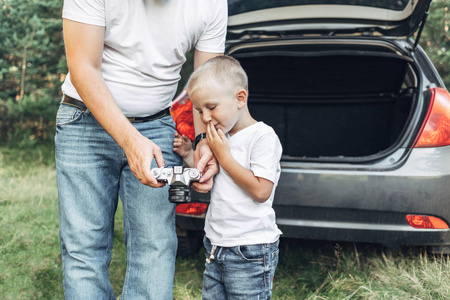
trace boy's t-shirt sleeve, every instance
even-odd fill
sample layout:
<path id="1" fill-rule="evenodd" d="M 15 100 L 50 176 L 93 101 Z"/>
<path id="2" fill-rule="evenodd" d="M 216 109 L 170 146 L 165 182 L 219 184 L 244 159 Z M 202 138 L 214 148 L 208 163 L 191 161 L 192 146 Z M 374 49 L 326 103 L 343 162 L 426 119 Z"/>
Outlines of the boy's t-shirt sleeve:
<path id="1" fill-rule="evenodd" d="M 86 24 L 101 26 L 106 26 L 105 7 L 105 0 L 64 0 L 62 15 L 63 18 Z"/>
<path id="2" fill-rule="evenodd" d="M 278 179 L 277 175 L 280 171 L 280 161 L 282 153 L 282 147 L 278 137 L 275 133 L 267 133 L 258 138 L 258 139 L 252 150 L 250 158 L 250 168 L 254 175 L 258 177 L 266 179 L 276 184 Z"/>
<path id="3" fill-rule="evenodd" d="M 225 49 L 225 41 L 227 29 L 228 8 L 226 0 L 217 0 L 213 9 L 214 13 L 211 17 L 208 28 L 207 27 L 196 44 L 194 48 L 202 52 L 215 53 L 223 53 Z"/>

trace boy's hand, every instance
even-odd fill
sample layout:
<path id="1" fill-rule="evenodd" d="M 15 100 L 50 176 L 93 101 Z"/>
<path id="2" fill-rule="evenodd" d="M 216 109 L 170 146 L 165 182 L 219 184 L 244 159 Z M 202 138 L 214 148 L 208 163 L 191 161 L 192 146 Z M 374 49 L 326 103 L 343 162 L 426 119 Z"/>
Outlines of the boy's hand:
<path id="1" fill-rule="evenodd" d="M 177 132 L 176 131 L 173 146 L 173 151 L 183 158 L 184 159 L 188 157 L 191 153 L 192 149 L 192 143 L 190 139 L 185 135 L 181 135 Z"/>
<path id="2" fill-rule="evenodd" d="M 230 151 L 228 141 L 225 135 L 221 129 L 216 130 L 211 121 L 207 126 L 206 138 L 208 145 L 211 149 L 219 162 L 230 154 Z"/>

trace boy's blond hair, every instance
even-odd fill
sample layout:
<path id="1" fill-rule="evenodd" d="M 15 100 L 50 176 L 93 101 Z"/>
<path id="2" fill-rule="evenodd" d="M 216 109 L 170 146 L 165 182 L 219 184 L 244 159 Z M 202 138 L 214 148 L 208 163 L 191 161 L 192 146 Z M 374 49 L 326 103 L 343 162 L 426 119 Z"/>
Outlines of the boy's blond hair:
<path id="1" fill-rule="evenodd" d="M 226 55 L 221 56 L 217 56 L 211 59 L 210 59 L 197 69 L 191 76 L 187 85 L 187 91 L 189 95 L 192 95 L 199 89 L 207 87 L 214 88 L 220 88 L 234 94 L 237 90 L 242 89 L 248 92 L 248 79 L 246 74 L 239 62 L 235 59 Z"/>

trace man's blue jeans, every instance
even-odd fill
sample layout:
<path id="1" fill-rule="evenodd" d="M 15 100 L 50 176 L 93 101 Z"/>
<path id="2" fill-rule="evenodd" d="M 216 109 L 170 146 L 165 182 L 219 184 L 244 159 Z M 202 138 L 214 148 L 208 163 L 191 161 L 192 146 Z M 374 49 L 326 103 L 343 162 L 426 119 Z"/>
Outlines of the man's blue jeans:
<path id="1" fill-rule="evenodd" d="M 125 237 L 127 249 L 127 267 L 123 286 L 122 299 L 172 299 L 174 270 L 177 241 L 174 218 L 174 205 L 168 201 L 168 186 L 158 189 L 145 186 L 131 173 L 125 153 L 97 122 L 92 113 L 71 106 L 62 104 L 57 114 L 57 125 L 55 138 L 57 179 L 59 203 L 60 237 L 64 279 L 64 288 L 66 299 L 116 299 L 109 280 L 108 268 L 110 264 L 113 241 L 114 219 L 119 195 L 123 205 Z M 137 129 L 161 148 L 166 166 L 182 165 L 182 159 L 172 151 L 175 123 L 170 115 L 156 120 L 133 124 Z M 157 167 L 154 158 L 151 168 Z"/>
<path id="2" fill-rule="evenodd" d="M 210 240 L 205 237 L 204 242 L 207 260 L 203 277 L 202 299 L 207 300 L 225 300 L 256 299 L 260 300 L 271 299 L 272 295 L 273 280 L 279 257 L 279 241 L 269 244 L 245 245 L 230 247 L 217 247 L 214 252 L 214 257 L 211 256 L 212 250 L 212 246 Z"/>

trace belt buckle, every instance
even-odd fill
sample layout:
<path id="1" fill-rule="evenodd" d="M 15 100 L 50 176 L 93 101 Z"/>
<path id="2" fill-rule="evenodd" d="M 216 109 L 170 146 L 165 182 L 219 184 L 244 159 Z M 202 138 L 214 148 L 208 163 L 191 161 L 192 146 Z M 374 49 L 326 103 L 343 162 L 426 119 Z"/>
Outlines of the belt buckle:
<path id="1" fill-rule="evenodd" d="M 135 118 L 136 117 L 127 117 L 127 118 L 132 124 L 134 122 Z"/>

